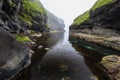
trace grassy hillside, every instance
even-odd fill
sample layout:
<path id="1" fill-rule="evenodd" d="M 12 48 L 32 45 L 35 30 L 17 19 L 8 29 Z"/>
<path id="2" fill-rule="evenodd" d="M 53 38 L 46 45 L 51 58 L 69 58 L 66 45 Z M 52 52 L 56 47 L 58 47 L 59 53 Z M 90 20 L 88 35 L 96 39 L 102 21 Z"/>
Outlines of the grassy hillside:
<path id="1" fill-rule="evenodd" d="M 23 5 L 24 11 L 22 11 L 22 12 L 19 16 L 19 18 L 26 22 L 27 23 L 31 26 L 32 24 L 32 17 L 35 16 L 40 16 L 42 14 L 46 14 L 46 12 L 43 6 L 39 0 L 23 0 Z"/>
<path id="2" fill-rule="evenodd" d="M 39 0 L 23 0 L 24 5 L 23 5 L 25 10 L 28 10 L 26 11 L 31 12 L 31 9 L 33 11 L 37 11 L 43 13 L 45 13 L 45 11 L 43 7 L 43 6 Z M 32 13 L 33 13 L 33 12 L 32 11 Z"/>
<path id="3" fill-rule="evenodd" d="M 89 19 L 89 11 L 91 10 L 93 10 L 93 11 L 100 7 L 110 3 L 114 1 L 115 0 L 97 0 L 96 2 L 91 9 L 88 11 L 87 11 L 81 15 L 77 17 L 74 21 L 73 25 L 79 25 L 83 22 Z"/>

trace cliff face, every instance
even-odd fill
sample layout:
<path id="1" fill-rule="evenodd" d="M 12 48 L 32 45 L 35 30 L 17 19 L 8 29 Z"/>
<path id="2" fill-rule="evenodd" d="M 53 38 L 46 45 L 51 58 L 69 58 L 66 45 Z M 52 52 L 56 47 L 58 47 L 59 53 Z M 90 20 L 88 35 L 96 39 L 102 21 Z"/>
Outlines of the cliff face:
<path id="1" fill-rule="evenodd" d="M 94 34 L 110 35 L 119 35 L 120 33 L 120 15 L 119 17 L 120 11 L 120 1 L 118 0 L 98 0 L 92 8 L 88 11 L 86 11 L 86 12 L 75 19 L 73 24 L 71 25 L 70 29 L 73 30 L 78 30 L 80 32 Z"/>
<path id="2" fill-rule="evenodd" d="M 22 32 L 24 32 L 28 30 L 41 31 L 41 32 L 45 30 L 46 22 L 46 13 L 42 5 L 39 0 L 1 0 L 0 3 L 0 26 L 7 30 L 11 32 L 17 33 Z"/>
<path id="3" fill-rule="evenodd" d="M 61 19 L 52 14 L 51 12 L 47 11 L 48 18 L 47 22 L 48 26 L 48 28 L 51 30 L 63 31 L 65 26 L 64 21 Z"/>
<path id="4" fill-rule="evenodd" d="M 41 32 L 45 30 L 46 28 L 46 24 L 47 14 L 45 10 L 39 0 L 0 0 L 0 80 L 10 80 L 18 73 L 23 69 L 27 67 L 30 64 L 31 54 L 29 49 L 27 45 L 21 42 L 17 42 L 28 38 L 27 36 L 23 37 L 17 36 L 19 38 L 14 38 L 16 37 L 12 35 L 14 34 L 18 34 L 22 33 L 26 32 L 25 33 L 31 30 L 37 32 Z M 19 39 L 21 40 L 18 40 Z"/>

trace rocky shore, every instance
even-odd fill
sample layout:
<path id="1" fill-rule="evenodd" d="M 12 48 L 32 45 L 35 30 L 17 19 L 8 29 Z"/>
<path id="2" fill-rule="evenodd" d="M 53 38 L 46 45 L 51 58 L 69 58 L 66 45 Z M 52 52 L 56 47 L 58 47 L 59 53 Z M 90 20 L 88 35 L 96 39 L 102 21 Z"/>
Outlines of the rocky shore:
<path id="1" fill-rule="evenodd" d="M 70 35 L 74 37 L 85 41 L 88 42 L 95 44 L 101 45 L 107 47 L 120 51 L 120 36 L 115 36 L 101 35 L 96 35 L 81 33 L 71 33 Z"/>

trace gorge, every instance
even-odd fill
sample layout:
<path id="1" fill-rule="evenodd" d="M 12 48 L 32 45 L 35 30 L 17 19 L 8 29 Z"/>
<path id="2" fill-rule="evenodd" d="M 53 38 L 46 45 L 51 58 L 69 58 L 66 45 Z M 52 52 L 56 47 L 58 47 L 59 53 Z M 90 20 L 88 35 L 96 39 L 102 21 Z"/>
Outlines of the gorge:
<path id="1" fill-rule="evenodd" d="M 95 4 L 89 10 L 82 14 L 78 16 L 70 26 L 65 26 L 65 22 L 63 20 L 44 8 L 43 4 L 38 0 L 1 0 L 0 3 L 0 80 L 120 80 L 120 25 L 119 27 L 120 21 L 119 15 L 120 9 L 120 0 L 97 0 Z"/>

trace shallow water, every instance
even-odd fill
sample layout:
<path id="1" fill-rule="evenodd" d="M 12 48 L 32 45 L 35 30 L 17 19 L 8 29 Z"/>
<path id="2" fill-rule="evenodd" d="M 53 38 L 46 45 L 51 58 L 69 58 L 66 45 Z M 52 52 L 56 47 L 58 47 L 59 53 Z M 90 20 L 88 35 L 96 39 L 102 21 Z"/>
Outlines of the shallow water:
<path id="1" fill-rule="evenodd" d="M 48 37 L 46 46 L 43 47 L 49 47 L 49 50 L 47 51 L 40 49 L 42 50 L 37 51 L 33 57 L 32 61 L 31 66 L 28 67 L 28 69 L 24 70 L 18 78 L 15 79 L 18 80 L 93 80 L 92 77 L 94 76 L 93 74 L 86 64 L 84 58 L 81 54 L 81 53 L 75 50 L 70 43 L 68 39 L 69 39 L 69 31 L 67 31 L 63 32 L 53 33 L 49 34 L 49 39 Z M 48 34 L 47 34 L 43 36 L 48 36 Z"/>

